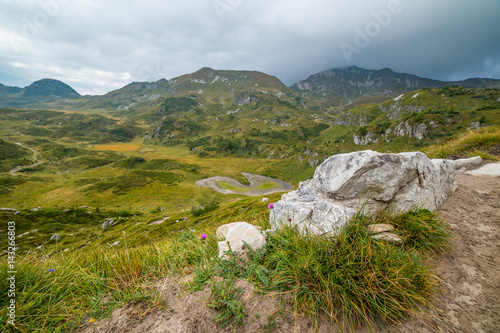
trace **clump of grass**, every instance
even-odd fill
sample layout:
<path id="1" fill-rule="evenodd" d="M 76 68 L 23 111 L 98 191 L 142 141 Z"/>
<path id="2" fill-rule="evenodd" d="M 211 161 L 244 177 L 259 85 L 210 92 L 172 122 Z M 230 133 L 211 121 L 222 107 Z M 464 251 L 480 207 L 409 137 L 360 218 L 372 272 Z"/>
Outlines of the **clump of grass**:
<path id="1" fill-rule="evenodd" d="M 498 145 L 500 141 L 500 126 L 492 126 L 490 127 L 485 127 L 478 130 L 471 130 L 464 133 L 455 138 L 442 142 L 424 149 L 424 152 L 431 158 L 446 158 L 452 156 L 465 156 L 463 157 L 480 156 L 485 159 L 500 160 L 499 157 L 489 153 L 488 150 Z"/>
<path id="2" fill-rule="evenodd" d="M 444 221 L 435 213 L 433 213 L 426 209 L 415 209 L 413 210 L 391 216 L 385 212 L 381 212 L 378 217 L 379 221 L 391 224 L 395 227 L 394 233 L 398 234 L 403 239 L 403 246 L 407 249 L 413 250 L 434 255 L 440 254 L 448 251 L 451 247 L 451 231 Z"/>
<path id="3" fill-rule="evenodd" d="M 431 306 L 432 297 L 436 292 L 436 283 L 424 257 L 414 249 L 426 249 L 433 244 L 425 238 L 425 228 L 421 227 L 420 234 L 416 225 L 429 223 L 434 217 L 425 213 L 416 213 L 398 219 L 405 222 L 398 226 L 408 243 L 402 247 L 374 240 L 369 236 L 366 226 L 370 223 L 370 218 L 361 214 L 356 215 L 336 237 L 322 237 L 311 235 L 301 236 L 296 229 L 287 227 L 271 235 L 268 241 L 265 265 L 271 272 L 271 287 L 283 291 L 291 291 L 294 296 L 297 310 L 317 316 L 324 312 L 342 327 L 352 330 L 362 321 L 373 327 L 375 317 L 380 316 L 385 322 L 397 322 L 401 317 L 418 312 L 421 306 Z M 443 226 L 438 223 L 434 223 L 436 230 Z M 442 236 L 443 240 L 450 235 L 445 232 Z M 414 219 L 406 218 L 413 215 Z"/>
<path id="4" fill-rule="evenodd" d="M 220 281 L 213 281 L 211 284 L 212 293 L 211 291 L 210 302 L 206 305 L 218 311 L 215 320 L 221 327 L 225 327 L 231 324 L 234 327 L 242 324 L 246 316 L 246 311 L 242 302 L 238 299 L 245 290 L 236 286 L 233 280 L 222 280 Z"/>

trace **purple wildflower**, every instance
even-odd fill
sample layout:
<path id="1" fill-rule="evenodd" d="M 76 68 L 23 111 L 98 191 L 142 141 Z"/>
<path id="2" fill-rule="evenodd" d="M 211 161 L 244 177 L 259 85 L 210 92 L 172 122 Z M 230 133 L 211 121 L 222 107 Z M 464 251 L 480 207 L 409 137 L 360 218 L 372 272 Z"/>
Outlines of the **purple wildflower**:
<path id="1" fill-rule="evenodd" d="M 49 269 L 47 270 L 51 273 L 55 272 L 55 269 Z"/>
<path id="2" fill-rule="evenodd" d="M 184 221 L 188 220 L 188 217 L 184 217 Z"/>
<path id="3" fill-rule="evenodd" d="M 201 239 L 203 240 L 207 238 L 207 235 L 205 234 L 201 234 Z"/>
<path id="4" fill-rule="evenodd" d="M 274 206 L 273 202 L 272 204 L 271 202 L 268 206 L 268 209 L 272 209 Z"/>

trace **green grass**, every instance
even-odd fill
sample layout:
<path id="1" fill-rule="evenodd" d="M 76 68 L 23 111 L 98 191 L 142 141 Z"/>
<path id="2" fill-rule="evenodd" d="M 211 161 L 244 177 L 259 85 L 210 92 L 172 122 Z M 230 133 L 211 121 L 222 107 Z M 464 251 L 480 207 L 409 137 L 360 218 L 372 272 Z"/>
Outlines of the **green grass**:
<path id="1" fill-rule="evenodd" d="M 277 187 L 278 185 L 275 183 L 271 182 L 267 182 L 265 183 L 260 184 L 255 188 L 258 190 L 265 190 Z"/>
<path id="2" fill-rule="evenodd" d="M 360 323 L 372 324 L 377 316 L 389 324 L 413 313 L 426 317 L 425 308 L 431 307 L 437 284 L 429 265 L 429 255 L 441 253 L 449 248 L 449 231 L 437 216 L 425 210 L 419 210 L 395 216 L 379 215 L 378 220 L 393 224 L 404 240 L 403 247 L 374 240 L 365 231 L 370 218 L 359 213 L 336 237 L 300 236 L 295 229 L 286 228 L 270 234 L 267 245 L 259 251 L 250 251 L 247 259 L 231 256 L 229 261 L 219 259 L 214 227 L 235 218 L 234 212 L 246 215 L 247 219 L 266 228 L 265 216 L 268 212 L 264 204 L 245 211 L 245 204 L 240 202 L 211 211 L 210 223 L 199 221 L 195 232 L 187 231 L 168 234 L 160 241 L 150 240 L 149 244 L 132 248 L 129 241 L 135 234 L 122 233 L 122 246 L 118 251 L 108 247 L 98 247 L 91 251 L 69 251 L 62 254 L 34 251 L 18 255 L 16 260 L 17 280 L 17 319 L 19 331 L 42 332 L 63 332 L 73 329 L 92 318 L 101 318 L 126 302 L 140 300 L 152 307 L 161 307 L 161 298 L 151 286 L 157 280 L 191 271 L 195 273 L 191 283 L 182 287 L 187 291 L 211 288 L 212 294 L 207 305 L 219 311 L 215 320 L 222 326 L 230 325 L 234 328 L 244 322 L 245 311 L 240 298 L 242 290 L 234 285 L 237 279 L 246 279 L 255 285 L 260 292 L 288 293 L 292 295 L 293 305 L 297 312 L 312 315 L 314 319 L 324 314 L 340 327 L 351 330 Z M 0 292 L 5 296 L 8 291 L 6 260 L 0 264 Z M 5 318 L 8 298 L 0 299 L 0 317 Z M 1 330 L 15 331 L 2 320 Z M 201 233 L 208 233 L 208 238 L 202 242 L 200 238 Z M 258 206 L 255 199 L 248 199 L 252 206 Z"/>
<path id="3" fill-rule="evenodd" d="M 447 158 L 453 156 L 465 157 L 480 156 L 483 158 L 494 160 L 499 160 L 499 157 L 494 155 L 494 154 L 498 155 L 498 151 L 500 151 L 500 126 L 493 126 L 489 127 L 485 127 L 478 130 L 471 130 L 462 134 L 455 138 L 440 142 L 424 150 L 427 155 L 432 158 Z"/>
<path id="4" fill-rule="evenodd" d="M 242 187 L 234 186 L 224 181 L 222 181 L 217 183 L 219 186 L 225 189 L 238 192 L 254 191 L 257 190 L 259 191 L 274 188 L 278 186 L 276 183 L 272 182 L 267 182 L 251 187 Z"/>

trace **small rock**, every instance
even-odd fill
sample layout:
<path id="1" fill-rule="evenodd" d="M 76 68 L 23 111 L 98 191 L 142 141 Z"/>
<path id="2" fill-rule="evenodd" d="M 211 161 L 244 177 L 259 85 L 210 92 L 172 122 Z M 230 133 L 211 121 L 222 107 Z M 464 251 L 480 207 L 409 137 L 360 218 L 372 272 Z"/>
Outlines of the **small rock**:
<path id="1" fill-rule="evenodd" d="M 475 156 L 475 157 L 464 159 L 458 159 L 453 161 L 456 170 L 459 170 L 463 168 L 468 169 L 474 168 L 480 166 L 482 160 L 480 156 Z"/>
<path id="2" fill-rule="evenodd" d="M 262 202 L 268 202 L 268 198 L 262 198 Z"/>
<path id="3" fill-rule="evenodd" d="M 228 229 L 226 233 L 226 240 L 218 242 L 219 253 L 219 257 L 223 257 L 227 258 L 226 252 L 230 250 L 234 253 L 238 254 L 242 254 L 246 252 L 244 244 L 246 243 L 253 251 L 260 249 L 266 244 L 266 240 L 257 227 L 245 222 L 237 222 Z M 224 230 L 221 230 L 221 235 Z"/>
<path id="4" fill-rule="evenodd" d="M 373 235 L 378 234 L 385 232 L 389 232 L 393 230 L 394 230 L 394 226 L 389 224 L 372 224 L 367 227 L 369 234 Z"/>
<path id="5" fill-rule="evenodd" d="M 116 224 L 115 223 L 115 222 L 113 218 L 106 218 L 102 225 L 103 230 L 107 228 L 108 226 Z"/>
<path id="6" fill-rule="evenodd" d="M 61 238 L 60 234 L 57 233 L 55 234 L 52 236 L 51 235 L 50 241 L 55 240 L 59 240 Z"/>
<path id="7" fill-rule="evenodd" d="M 488 195 L 492 192 L 488 191 L 483 191 L 475 189 L 473 191 L 478 194 L 481 195 Z"/>
<path id="8" fill-rule="evenodd" d="M 377 240 L 383 240 L 392 243 L 401 243 L 402 241 L 402 239 L 397 235 L 392 233 L 387 232 L 381 233 L 380 233 L 370 237 Z"/>
<path id="9" fill-rule="evenodd" d="M 257 226 L 254 226 L 245 222 L 232 222 L 234 223 L 230 223 L 219 226 L 216 231 L 216 235 L 217 239 L 225 239 L 227 235 L 229 229 L 234 226 L 242 225 L 249 225 L 255 227 L 260 233 L 261 227 Z"/>

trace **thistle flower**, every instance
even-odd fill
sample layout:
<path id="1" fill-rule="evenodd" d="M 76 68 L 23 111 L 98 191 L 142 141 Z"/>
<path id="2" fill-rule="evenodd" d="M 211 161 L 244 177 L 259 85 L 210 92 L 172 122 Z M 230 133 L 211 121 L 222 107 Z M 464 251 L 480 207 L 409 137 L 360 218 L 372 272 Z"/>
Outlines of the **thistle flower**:
<path id="1" fill-rule="evenodd" d="M 184 221 L 188 220 L 188 217 L 184 217 Z"/>
<path id="2" fill-rule="evenodd" d="M 207 235 L 205 234 L 201 234 L 201 239 L 203 240 L 207 238 Z"/>
<path id="3" fill-rule="evenodd" d="M 268 206 L 268 209 L 272 209 L 274 206 L 273 202 L 272 204 L 271 202 Z"/>

